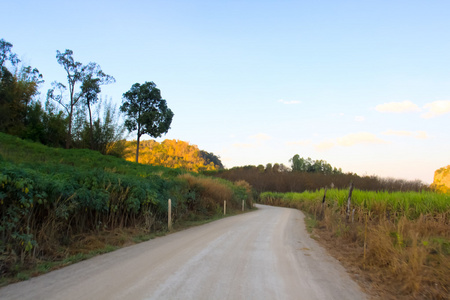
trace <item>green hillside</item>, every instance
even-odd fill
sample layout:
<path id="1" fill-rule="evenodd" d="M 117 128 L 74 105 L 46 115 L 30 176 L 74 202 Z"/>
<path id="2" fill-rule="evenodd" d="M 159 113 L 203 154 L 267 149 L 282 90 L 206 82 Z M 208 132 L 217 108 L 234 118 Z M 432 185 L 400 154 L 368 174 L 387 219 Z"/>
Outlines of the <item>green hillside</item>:
<path id="1" fill-rule="evenodd" d="M 106 156 L 94 151 L 75 149 L 68 150 L 48 147 L 0 133 L 0 275 L 12 274 L 19 260 L 21 264 L 33 262 L 39 259 L 66 255 L 67 251 L 61 251 L 61 247 L 69 247 L 78 239 L 80 235 L 127 228 L 136 228 L 149 232 L 165 230 L 167 222 L 168 198 L 172 200 L 174 222 L 190 219 L 211 217 L 219 213 L 225 199 L 228 203 L 227 207 L 231 210 L 238 210 L 242 200 L 252 201 L 248 185 L 242 184 L 236 185 L 224 180 L 208 178 L 188 173 L 182 170 L 132 163 L 116 157 Z"/>

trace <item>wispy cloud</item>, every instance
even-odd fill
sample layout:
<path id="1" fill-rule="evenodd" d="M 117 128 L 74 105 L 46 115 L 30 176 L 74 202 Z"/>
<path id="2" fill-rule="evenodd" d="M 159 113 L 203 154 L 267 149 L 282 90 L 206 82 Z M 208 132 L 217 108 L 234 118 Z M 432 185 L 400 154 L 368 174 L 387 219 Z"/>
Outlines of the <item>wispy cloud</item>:
<path id="1" fill-rule="evenodd" d="M 424 131 L 414 131 L 396 130 L 392 130 L 390 129 L 382 133 L 383 135 L 400 136 L 409 137 L 413 137 L 417 139 L 426 139 L 428 138 L 428 134 Z"/>
<path id="2" fill-rule="evenodd" d="M 324 151 L 329 150 L 335 146 L 336 146 L 336 143 L 332 141 L 324 141 L 314 146 L 317 151 Z"/>
<path id="3" fill-rule="evenodd" d="M 300 101 L 294 100 L 288 101 L 281 99 L 279 99 L 278 102 L 288 105 L 296 104 L 300 104 L 302 102 Z"/>
<path id="4" fill-rule="evenodd" d="M 271 139 L 272 137 L 266 134 L 262 133 L 259 133 L 257 134 L 249 137 L 252 139 L 259 141 L 266 141 Z"/>
<path id="5" fill-rule="evenodd" d="M 264 142 L 269 140 L 273 138 L 272 137 L 266 134 L 262 133 L 260 133 L 250 136 L 246 139 L 247 143 L 236 143 L 232 144 L 232 148 L 245 149 L 254 148 L 260 146 Z"/>
<path id="6" fill-rule="evenodd" d="M 291 146 L 306 146 L 311 144 L 313 142 L 310 140 L 299 140 L 297 141 L 290 141 L 286 143 L 286 145 Z"/>
<path id="7" fill-rule="evenodd" d="M 445 114 L 450 113 L 450 100 L 439 100 L 441 101 L 436 101 L 425 104 L 421 109 L 417 104 L 415 104 L 410 101 L 397 102 L 393 102 L 381 104 L 376 106 L 375 109 L 380 112 L 394 113 L 417 112 L 425 110 L 426 112 L 421 115 L 421 117 L 427 119 L 436 117 Z"/>
<path id="8" fill-rule="evenodd" d="M 361 132 L 357 133 L 352 133 L 337 139 L 337 144 L 341 146 L 346 146 L 346 147 L 355 145 L 360 144 L 387 144 L 388 142 L 383 140 L 379 138 L 375 135 L 371 133 L 367 132 Z"/>
<path id="9" fill-rule="evenodd" d="M 232 147 L 240 149 L 247 149 L 252 148 L 256 146 L 255 144 L 243 143 L 236 143 L 232 145 Z"/>
<path id="10" fill-rule="evenodd" d="M 375 135 L 371 133 L 367 132 L 359 132 L 357 133 L 353 133 L 334 139 L 323 141 L 315 145 L 314 146 L 317 151 L 325 151 L 337 146 L 348 147 L 357 145 L 380 144 L 388 144 L 389 142 L 379 138 Z"/>
<path id="11" fill-rule="evenodd" d="M 365 117 L 363 116 L 356 116 L 355 119 L 355 121 L 360 122 L 361 122 L 365 121 Z"/>
<path id="12" fill-rule="evenodd" d="M 420 139 L 427 139 L 429 138 L 428 134 L 424 131 L 417 131 L 414 136 L 415 138 Z"/>
<path id="13" fill-rule="evenodd" d="M 397 113 L 413 112 L 420 111 L 420 107 L 410 101 L 404 101 L 402 102 L 393 102 L 381 104 L 376 106 L 375 109 L 380 112 Z"/>
<path id="14" fill-rule="evenodd" d="M 427 119 L 430 118 L 436 117 L 447 113 L 450 113 L 450 100 L 443 100 L 439 101 L 435 101 L 424 105 L 424 109 L 428 110 L 427 112 L 421 115 L 422 117 Z"/>

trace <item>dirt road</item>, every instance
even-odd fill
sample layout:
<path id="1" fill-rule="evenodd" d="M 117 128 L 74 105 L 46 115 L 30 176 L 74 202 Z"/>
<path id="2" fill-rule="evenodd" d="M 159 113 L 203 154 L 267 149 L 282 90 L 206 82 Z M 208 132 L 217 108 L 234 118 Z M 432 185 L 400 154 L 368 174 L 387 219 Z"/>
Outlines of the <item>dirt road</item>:
<path id="1" fill-rule="evenodd" d="M 24 282 L 10 285 L 0 289 L 0 299 L 259 299 L 348 299 L 365 299 L 366 296 L 335 259 L 331 258 L 306 232 L 303 220 L 303 214 L 297 210 L 264 206 L 258 206 L 258 210 L 247 214 L 231 217 L 105 254 Z"/>

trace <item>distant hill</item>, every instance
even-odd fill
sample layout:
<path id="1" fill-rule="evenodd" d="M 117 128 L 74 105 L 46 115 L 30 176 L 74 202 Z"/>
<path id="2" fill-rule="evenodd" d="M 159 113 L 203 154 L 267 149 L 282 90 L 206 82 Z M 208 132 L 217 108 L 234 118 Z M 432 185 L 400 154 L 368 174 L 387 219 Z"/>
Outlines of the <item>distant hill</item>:
<path id="1" fill-rule="evenodd" d="M 434 180 L 431 186 L 434 189 L 440 192 L 446 193 L 450 193 L 450 165 L 447 165 L 449 166 L 443 167 L 435 171 Z"/>
<path id="2" fill-rule="evenodd" d="M 195 172 L 209 171 L 224 169 L 219 157 L 213 154 L 199 149 L 197 145 L 193 145 L 188 142 L 173 139 L 173 140 L 167 139 L 160 143 L 153 140 L 140 141 L 139 163 L 144 164 L 174 168 L 180 168 Z M 135 156 L 137 141 L 131 141 L 126 143 L 126 152 L 125 159 L 129 161 L 135 161 Z"/>

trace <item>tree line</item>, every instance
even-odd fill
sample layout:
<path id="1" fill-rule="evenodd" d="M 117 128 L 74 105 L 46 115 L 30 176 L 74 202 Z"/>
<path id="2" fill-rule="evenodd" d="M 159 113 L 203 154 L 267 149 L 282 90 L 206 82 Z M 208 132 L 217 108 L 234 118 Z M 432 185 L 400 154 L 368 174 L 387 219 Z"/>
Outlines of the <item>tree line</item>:
<path id="1" fill-rule="evenodd" d="M 279 193 L 312 191 L 327 187 L 343 189 L 347 189 L 351 181 L 359 190 L 376 191 L 416 191 L 427 190 L 428 186 L 422 183 L 420 180 L 412 181 L 390 178 L 382 178 L 375 176 L 360 176 L 354 173 L 343 173 L 341 168 L 332 167 L 330 164 L 323 160 L 314 160 L 310 158 L 303 158 L 296 154 L 290 160 L 291 164 L 290 167 L 278 163 L 274 164 L 268 163 L 265 167 L 262 165 L 255 166 L 251 165 L 212 172 L 208 172 L 208 174 L 232 181 L 244 180 L 250 184 L 258 194 L 264 192 L 281 192 Z"/>
<path id="2" fill-rule="evenodd" d="M 12 50 L 13 45 L 1 38 L 0 47 L 0 131 L 6 133 L 54 147 L 75 148 L 86 148 L 99 151 L 104 154 L 123 156 L 125 148 L 125 141 L 123 137 L 125 130 L 137 132 L 137 141 L 144 133 L 156 138 L 168 132 L 174 114 L 167 106 L 166 100 L 162 99 L 160 91 L 154 82 L 136 83 L 128 91 L 123 94 L 122 103 L 118 111 L 111 101 L 100 98 L 101 86 L 115 82 L 114 77 L 105 73 L 97 63 L 91 62 L 84 64 L 74 59 L 73 51 L 68 49 L 64 52 L 56 51 L 56 61 L 66 72 L 66 79 L 61 81 L 53 81 L 47 93 L 44 107 L 39 100 L 39 86 L 45 81 L 37 68 L 21 65 L 17 55 Z M 124 123 L 120 122 L 119 113 L 123 113 L 125 117 Z M 136 162 L 138 162 L 139 147 L 136 151 Z"/>

